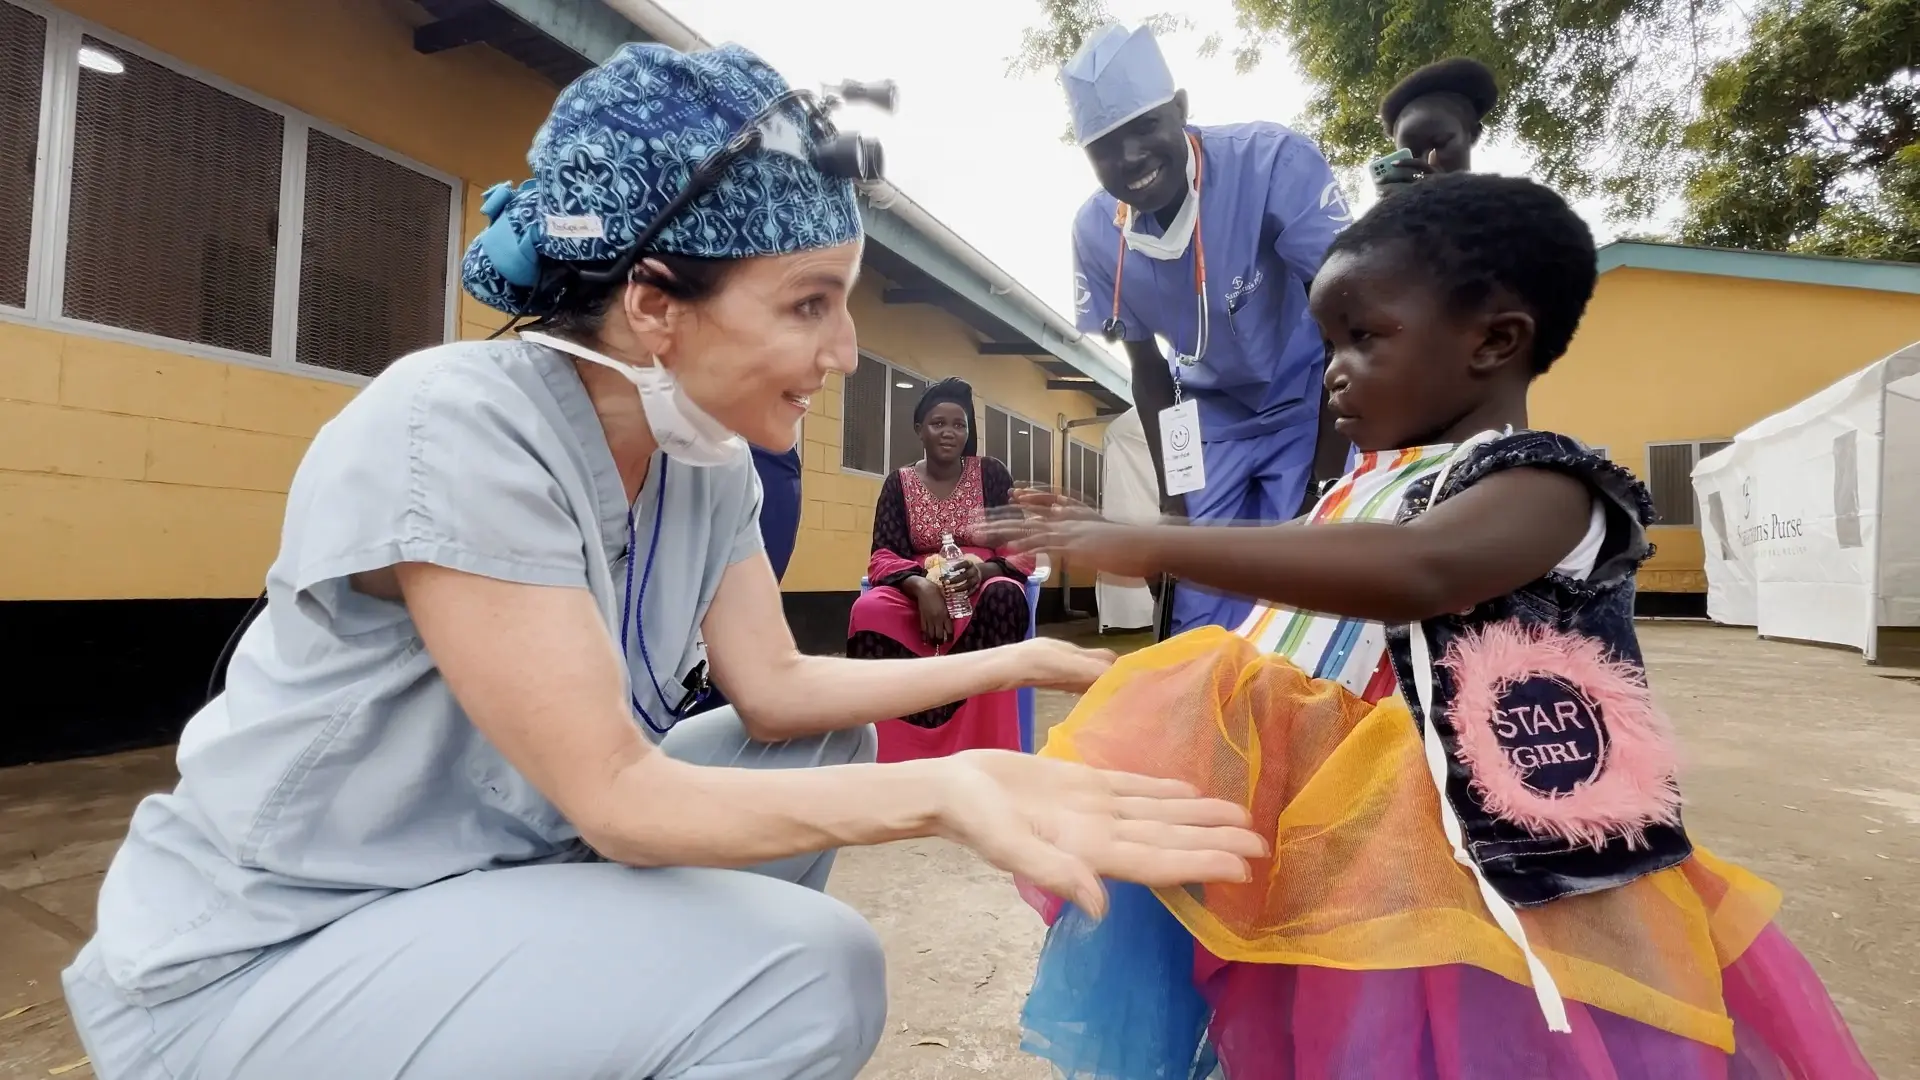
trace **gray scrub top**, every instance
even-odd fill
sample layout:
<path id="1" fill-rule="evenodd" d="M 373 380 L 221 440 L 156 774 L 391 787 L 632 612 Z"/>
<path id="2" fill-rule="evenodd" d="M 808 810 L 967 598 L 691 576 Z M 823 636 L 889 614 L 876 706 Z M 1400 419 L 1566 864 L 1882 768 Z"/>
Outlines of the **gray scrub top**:
<path id="1" fill-rule="evenodd" d="M 381 374 L 316 435 L 291 484 L 279 554 L 268 572 L 268 606 L 239 642 L 224 692 L 188 722 L 178 748 L 178 787 L 142 801 L 102 886 L 95 946 L 109 978 L 129 1001 L 149 1006 L 187 994 L 244 965 L 263 950 L 316 930 L 381 896 L 477 869 L 590 857 L 573 828 L 473 727 L 441 677 L 403 605 L 354 592 L 347 577 L 404 562 L 425 562 L 512 582 L 587 588 L 617 638 L 627 583 L 628 503 L 603 431 L 571 359 L 539 345 L 503 341 L 450 344 L 406 357 Z M 700 658 L 699 626 L 727 567 L 760 552 L 758 480 L 744 447 L 732 463 L 700 469 L 657 456 L 633 509 L 641 563 L 632 576 L 638 593 L 664 478 L 664 511 L 640 621 L 661 691 L 677 700 L 682 678 Z M 630 682 L 654 719 L 666 720 L 635 640 L 626 644 Z"/>

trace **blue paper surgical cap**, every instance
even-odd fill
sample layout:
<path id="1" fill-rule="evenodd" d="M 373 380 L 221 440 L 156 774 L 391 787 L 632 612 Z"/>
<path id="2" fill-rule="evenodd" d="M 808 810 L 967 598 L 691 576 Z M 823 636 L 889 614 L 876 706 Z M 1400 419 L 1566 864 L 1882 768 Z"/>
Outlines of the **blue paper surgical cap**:
<path id="1" fill-rule="evenodd" d="M 1089 36 L 1078 51 L 1062 68 L 1061 77 L 1070 104 L 1074 136 L 1082 148 L 1152 109 L 1175 99 L 1178 88 L 1150 29 L 1143 27 L 1130 31 L 1118 24 L 1108 24 Z"/>
<path id="2" fill-rule="evenodd" d="M 790 87 L 781 76 L 751 51 L 734 44 L 688 54 L 657 43 L 629 44 L 562 91 L 527 154 L 532 178 L 517 186 L 499 185 L 487 193 L 483 209 L 491 223 L 469 248 L 462 267 L 463 285 L 479 302 L 512 315 L 541 315 L 551 311 L 558 297 L 542 294 L 552 276 L 540 274 L 540 262 L 610 263 L 622 255 L 687 184 L 695 168 Z M 852 182 L 823 174 L 809 161 L 785 153 L 758 148 L 733 162 L 714 185 L 677 214 L 649 244 L 649 251 L 705 258 L 737 258 L 785 254 L 857 241 L 862 231 Z M 796 104 L 791 117 L 812 152 L 811 136 Z"/>

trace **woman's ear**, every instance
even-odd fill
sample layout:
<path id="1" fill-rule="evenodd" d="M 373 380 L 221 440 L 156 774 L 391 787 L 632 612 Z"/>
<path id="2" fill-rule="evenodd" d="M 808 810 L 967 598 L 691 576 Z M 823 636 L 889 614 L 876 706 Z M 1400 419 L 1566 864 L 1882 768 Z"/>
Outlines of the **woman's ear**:
<path id="1" fill-rule="evenodd" d="M 1475 352 L 1469 368 L 1475 375 L 1491 375 L 1505 370 L 1524 369 L 1530 374 L 1536 324 L 1531 313 L 1518 310 L 1504 310 L 1490 313 L 1484 319 L 1482 342 Z"/>
<path id="2" fill-rule="evenodd" d="M 618 301 L 618 309 L 635 348 L 649 355 L 659 356 L 670 352 L 679 305 L 675 299 L 644 277 L 632 277 L 623 288 Z M 656 278 L 671 277 L 665 267 L 650 260 L 644 264 L 647 274 Z"/>

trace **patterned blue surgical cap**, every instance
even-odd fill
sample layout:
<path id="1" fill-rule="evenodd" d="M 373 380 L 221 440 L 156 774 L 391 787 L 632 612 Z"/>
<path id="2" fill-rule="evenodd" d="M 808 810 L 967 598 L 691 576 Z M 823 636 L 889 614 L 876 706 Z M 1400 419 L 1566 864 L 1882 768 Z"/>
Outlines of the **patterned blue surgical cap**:
<path id="1" fill-rule="evenodd" d="M 789 87 L 782 77 L 751 51 L 734 44 L 688 54 L 656 43 L 630 43 L 561 92 L 527 156 L 533 178 L 515 187 L 500 184 L 488 192 L 483 208 L 492 225 L 468 248 L 461 273 L 466 291 L 488 306 L 515 316 L 550 312 L 556 297 L 540 294 L 539 260 L 604 264 L 621 256 L 687 184 L 695 168 Z M 649 251 L 707 258 L 737 258 L 783 254 L 854 242 L 862 233 L 853 185 L 787 153 L 757 149 L 732 162 L 715 184 L 674 217 L 649 245 Z M 807 131 L 796 104 L 788 118 Z"/>

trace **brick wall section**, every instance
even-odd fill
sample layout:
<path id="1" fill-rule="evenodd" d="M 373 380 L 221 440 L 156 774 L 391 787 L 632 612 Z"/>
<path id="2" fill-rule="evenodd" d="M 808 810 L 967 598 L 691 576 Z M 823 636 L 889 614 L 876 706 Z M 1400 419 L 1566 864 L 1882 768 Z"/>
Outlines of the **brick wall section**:
<path id="1" fill-rule="evenodd" d="M 87 337 L 0 322 L 0 552 L 0 599 L 69 599 L 251 596 L 277 544 L 286 487 L 314 431 L 355 393 L 352 387 Z"/>

